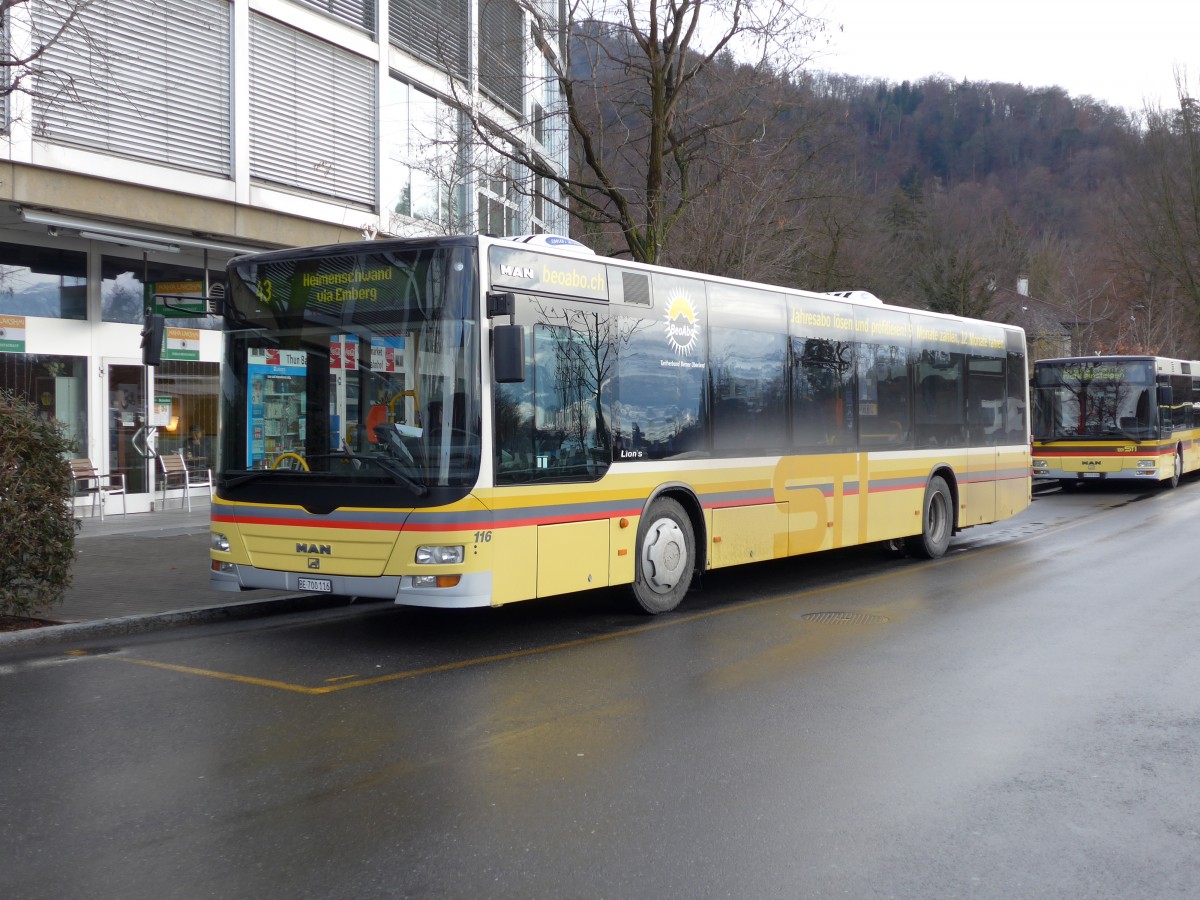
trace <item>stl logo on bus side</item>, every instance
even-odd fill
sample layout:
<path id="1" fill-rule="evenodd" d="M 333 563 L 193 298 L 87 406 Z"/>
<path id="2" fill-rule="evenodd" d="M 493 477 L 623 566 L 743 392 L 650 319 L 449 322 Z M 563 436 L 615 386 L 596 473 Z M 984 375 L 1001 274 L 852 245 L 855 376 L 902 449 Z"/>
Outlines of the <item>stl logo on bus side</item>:
<path id="1" fill-rule="evenodd" d="M 687 291 L 679 291 L 672 299 L 665 317 L 666 321 L 665 328 L 668 342 L 678 356 L 690 356 L 698 345 L 700 330 L 694 305 Z"/>

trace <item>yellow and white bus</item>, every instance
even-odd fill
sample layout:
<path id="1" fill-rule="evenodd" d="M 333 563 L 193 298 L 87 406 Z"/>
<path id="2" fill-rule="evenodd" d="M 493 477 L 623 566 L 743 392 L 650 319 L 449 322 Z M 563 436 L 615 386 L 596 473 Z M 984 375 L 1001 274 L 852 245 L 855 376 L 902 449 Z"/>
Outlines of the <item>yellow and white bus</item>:
<path id="1" fill-rule="evenodd" d="M 1118 480 L 1161 483 L 1173 489 L 1182 475 L 1200 467 L 1200 363 L 1154 356 L 1097 356 L 1038 360 L 1033 367 L 1033 473 L 1036 478 L 1058 479 L 1066 490 L 1084 483 Z"/>
<path id="2" fill-rule="evenodd" d="M 266 253 L 233 260 L 225 305 L 219 469 L 212 515 L 211 585 L 221 590 L 282 589 L 390 599 L 401 604 L 444 608 L 486 606 L 628 583 L 647 613 L 674 609 L 697 572 L 871 542 L 900 541 L 915 555 L 939 557 L 957 530 L 1011 516 L 1027 507 L 1031 493 L 1025 336 L 1019 328 L 884 305 L 870 295 L 805 292 L 596 257 L 568 239 L 461 237 L 377 241 Z"/>

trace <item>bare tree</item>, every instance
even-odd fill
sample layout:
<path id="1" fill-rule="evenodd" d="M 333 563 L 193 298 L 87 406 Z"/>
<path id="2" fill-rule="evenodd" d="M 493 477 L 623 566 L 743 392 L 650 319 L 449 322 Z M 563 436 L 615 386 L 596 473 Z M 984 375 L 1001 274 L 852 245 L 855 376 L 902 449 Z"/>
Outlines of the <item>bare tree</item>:
<path id="1" fill-rule="evenodd" d="M 694 183 L 705 186 L 678 214 L 661 261 L 674 266 L 776 284 L 794 284 L 817 290 L 846 289 L 852 268 L 847 249 L 861 229 L 863 200 L 852 170 L 834 149 L 847 141 L 843 126 L 826 101 L 812 95 L 810 85 L 779 81 L 773 74 L 743 71 L 746 89 L 737 100 L 745 121 L 732 130 L 738 141 L 719 134 L 709 151 L 696 160 L 690 173 Z"/>
<path id="2" fill-rule="evenodd" d="M 532 24 L 533 44 L 550 86 L 532 120 L 505 127 L 502 116 L 475 95 L 456 97 L 479 142 L 531 174 L 525 189 L 571 213 L 584 230 L 609 251 L 646 262 L 662 262 L 670 234 L 693 203 L 713 191 L 734 173 L 726 161 L 737 158 L 739 150 L 760 158 L 766 145 L 779 155 L 789 141 L 777 139 L 778 125 L 790 126 L 776 102 L 785 92 L 755 93 L 768 80 L 782 85 L 795 80 L 806 58 L 803 51 L 822 30 L 824 22 L 805 13 L 797 0 L 572 0 L 560 21 L 557 4 L 531 0 L 486 0 L 519 4 Z M 546 156 L 532 133 L 563 116 L 569 124 L 571 163 L 565 170 Z M 538 192 L 538 183 L 556 188 Z"/>
<path id="3" fill-rule="evenodd" d="M 1056 346 L 1060 335 L 1064 332 L 1070 336 L 1070 347 L 1055 351 L 1051 355 L 1091 355 L 1112 350 L 1113 334 L 1120 307 L 1112 279 L 1086 244 L 1044 236 L 1029 248 L 1027 273 L 1031 295 L 1046 304 L 1046 312 L 1054 311 L 1054 325 L 1061 330 L 1049 331 L 1051 322 L 1034 318 L 1030 321 L 1016 321 L 1029 332 L 1031 346 Z"/>
<path id="4" fill-rule="evenodd" d="M 3 80 L 0 84 L 0 96 L 7 97 L 14 94 L 26 94 L 45 102 L 57 102 L 63 95 L 72 93 L 71 80 L 43 65 L 48 51 L 57 44 L 70 32 L 80 27 L 80 16 L 96 0 L 43 0 L 38 7 L 38 15 L 33 15 L 29 0 L 0 0 L 0 21 L 3 25 L 3 41 L 0 45 L 0 65 Z"/>
<path id="5" fill-rule="evenodd" d="M 1175 70 L 1179 109 L 1145 108 L 1144 131 L 1132 144 L 1134 160 L 1123 196 L 1115 207 L 1112 247 L 1118 281 L 1125 287 L 1130 327 L 1128 343 L 1144 351 L 1177 346 L 1175 338 L 1182 333 L 1194 336 L 1200 317 L 1200 100 L 1189 94 L 1184 70 Z"/>

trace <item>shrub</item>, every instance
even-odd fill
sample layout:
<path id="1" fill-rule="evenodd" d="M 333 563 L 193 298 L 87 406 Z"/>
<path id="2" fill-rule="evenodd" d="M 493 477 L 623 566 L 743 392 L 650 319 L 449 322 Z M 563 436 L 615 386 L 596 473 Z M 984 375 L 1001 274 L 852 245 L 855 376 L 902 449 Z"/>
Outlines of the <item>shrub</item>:
<path id="1" fill-rule="evenodd" d="M 39 418 L 35 407 L 9 391 L 0 391 L 0 615 L 34 615 L 61 601 L 71 579 L 70 569 L 74 556 L 75 522 L 72 508 L 70 467 L 65 457 L 74 447 L 57 423 Z"/>

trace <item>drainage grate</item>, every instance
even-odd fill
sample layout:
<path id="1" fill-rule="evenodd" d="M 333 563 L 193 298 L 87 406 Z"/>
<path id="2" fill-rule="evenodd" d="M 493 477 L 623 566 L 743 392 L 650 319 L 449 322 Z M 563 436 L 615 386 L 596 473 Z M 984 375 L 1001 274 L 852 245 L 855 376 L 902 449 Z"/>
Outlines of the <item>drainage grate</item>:
<path id="1" fill-rule="evenodd" d="M 883 616 L 859 613 L 841 612 L 819 612 L 802 615 L 802 619 L 821 624 L 836 624 L 859 625 L 888 623 L 889 619 Z"/>

